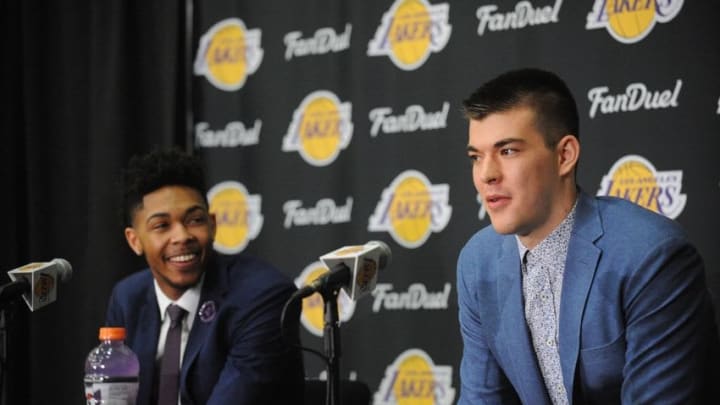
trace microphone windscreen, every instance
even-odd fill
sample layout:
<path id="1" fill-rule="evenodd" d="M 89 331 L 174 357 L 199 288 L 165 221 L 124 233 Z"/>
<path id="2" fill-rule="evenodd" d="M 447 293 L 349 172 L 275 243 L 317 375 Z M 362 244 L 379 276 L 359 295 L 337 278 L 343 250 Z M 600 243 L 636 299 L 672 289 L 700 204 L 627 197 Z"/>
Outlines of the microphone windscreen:
<path id="1" fill-rule="evenodd" d="M 58 272 L 59 279 L 64 282 L 69 281 L 72 277 L 72 271 L 73 273 L 72 267 L 68 261 L 64 259 L 60 258 L 56 258 L 52 260 L 56 265 Z"/>
<path id="2" fill-rule="evenodd" d="M 392 259 L 392 253 L 390 247 L 385 243 L 381 241 L 371 241 L 366 244 L 380 247 L 380 253 L 378 259 L 378 265 L 379 269 L 384 269 L 388 265 L 389 265 Z"/>

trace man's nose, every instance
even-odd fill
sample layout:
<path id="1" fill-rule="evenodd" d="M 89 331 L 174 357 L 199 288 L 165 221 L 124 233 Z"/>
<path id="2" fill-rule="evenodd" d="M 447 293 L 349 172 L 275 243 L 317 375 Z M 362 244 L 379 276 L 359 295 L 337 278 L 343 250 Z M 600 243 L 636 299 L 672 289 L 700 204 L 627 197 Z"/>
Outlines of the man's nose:
<path id="1" fill-rule="evenodd" d="M 171 241 L 181 243 L 179 242 L 184 242 L 193 238 L 194 238 L 193 234 L 189 232 L 185 224 L 181 223 L 176 223 L 173 227 L 171 235 Z"/>
<path id="2" fill-rule="evenodd" d="M 494 158 L 488 157 L 482 161 L 479 171 L 480 171 L 479 176 L 480 180 L 484 183 L 491 184 L 498 182 L 501 178 L 501 172 L 498 163 Z"/>

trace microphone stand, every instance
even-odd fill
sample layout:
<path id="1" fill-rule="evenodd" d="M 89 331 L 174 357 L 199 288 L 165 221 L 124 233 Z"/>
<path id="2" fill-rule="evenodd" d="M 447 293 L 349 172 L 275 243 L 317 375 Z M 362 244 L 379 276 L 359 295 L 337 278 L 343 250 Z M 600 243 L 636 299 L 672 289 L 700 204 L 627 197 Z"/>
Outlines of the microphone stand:
<path id="1" fill-rule="evenodd" d="M 340 405 L 340 377 L 339 360 L 341 353 L 341 346 L 337 298 L 340 287 L 329 289 L 323 290 L 322 295 L 324 302 L 324 346 L 327 363 L 327 378 L 326 405 Z"/>
<path id="2" fill-rule="evenodd" d="M 286 336 L 285 325 L 286 313 L 289 306 L 294 301 L 311 295 L 316 292 L 320 294 L 324 302 L 324 355 L 314 350 L 300 346 L 299 348 L 316 354 L 325 360 L 327 366 L 326 405 L 341 405 L 340 376 L 339 360 L 341 353 L 341 347 L 338 308 L 337 300 L 339 291 L 342 286 L 348 284 L 351 277 L 351 270 L 345 265 L 341 263 L 332 268 L 329 273 L 316 284 L 306 286 L 296 291 L 286 303 L 281 314 L 281 335 Z"/>

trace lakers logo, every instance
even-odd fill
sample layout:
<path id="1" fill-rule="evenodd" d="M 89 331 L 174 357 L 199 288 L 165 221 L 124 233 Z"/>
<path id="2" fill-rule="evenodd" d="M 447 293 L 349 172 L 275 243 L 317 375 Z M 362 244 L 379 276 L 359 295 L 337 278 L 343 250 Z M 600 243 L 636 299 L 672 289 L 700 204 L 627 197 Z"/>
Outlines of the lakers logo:
<path id="1" fill-rule="evenodd" d="M 214 248 L 219 252 L 227 254 L 233 254 L 241 252 L 247 245 L 249 241 L 255 239 L 261 230 L 263 223 L 263 217 L 261 213 L 261 197 L 257 195 L 250 195 L 245 187 L 240 183 L 232 181 L 226 181 L 216 185 L 208 191 L 209 211 L 215 215 L 217 227 L 214 243 Z"/>
<path id="2" fill-rule="evenodd" d="M 227 91 L 233 91 L 242 88 L 246 81 L 248 75 L 254 74 L 263 59 L 263 50 L 261 46 L 261 29 L 255 29 L 248 30 L 242 20 L 235 18 L 221 20 L 208 30 L 201 38 L 194 65 L 194 74 L 200 76 L 206 76 L 209 82 L 219 89 Z"/>
<path id="3" fill-rule="evenodd" d="M 423 65 L 432 52 L 440 52 L 448 42 L 452 28 L 448 22 L 449 14 L 449 3 L 430 5 L 426 0 L 396 0 L 387 12 L 383 15 L 382 22 L 376 31 L 374 38 L 369 42 L 367 56 L 389 56 L 395 65 L 404 70 L 414 70 Z"/>
<path id="4" fill-rule="evenodd" d="M 679 12 L 683 4 L 683 0 L 637 0 L 633 1 L 623 0 L 596 0 L 592 11 L 588 14 L 587 19 L 586 29 L 606 28 L 613 38 L 620 42 L 628 44 L 637 42 L 645 38 L 653 28 L 656 22 L 664 23 L 673 19 Z"/>
<path id="5" fill-rule="evenodd" d="M 413 170 L 409 170 L 402 173 L 394 179 L 390 186 L 383 191 L 381 198 L 369 220 L 368 230 L 376 232 L 388 231 L 394 240 L 401 245 L 408 248 L 416 248 L 424 244 L 432 232 L 440 232 L 446 227 L 451 215 L 452 209 L 448 202 L 449 198 L 449 186 L 445 184 L 432 185 L 423 173 Z"/>
<path id="6" fill-rule="evenodd" d="M 423 351 L 419 349 L 409 349 L 402 353 L 387 369 L 378 391 L 374 396 L 374 405 L 447 405 L 452 404 L 455 397 L 455 390 L 452 386 L 452 367 L 435 365 L 430 357 Z"/>
<path id="7" fill-rule="evenodd" d="M 306 329 L 315 336 L 323 336 L 324 322 L 324 302 L 322 297 L 319 293 L 316 293 L 303 299 L 302 303 L 301 322 Z M 329 271 L 327 267 L 320 262 L 314 262 L 306 267 L 295 280 L 295 284 L 298 288 L 302 288 Z M 338 316 L 341 322 L 348 322 L 354 313 L 355 303 L 348 296 L 342 288 L 337 295 L 338 305 Z"/>
<path id="8" fill-rule="evenodd" d="M 286 152 L 298 151 L 303 159 L 308 163 L 315 166 L 326 166 L 333 162 L 337 157 L 342 149 L 347 147 L 352 137 L 353 129 L 351 118 L 351 111 L 352 107 L 350 102 L 341 103 L 337 96 L 329 91 L 321 90 L 310 93 L 295 111 L 287 133 L 283 138 L 282 150 Z"/>
<path id="9" fill-rule="evenodd" d="M 608 174 L 603 177 L 601 186 L 596 195 L 603 196 L 612 196 L 626 199 L 646 208 L 674 219 L 683 211 L 686 201 L 686 195 L 681 193 L 683 172 L 679 170 L 667 171 L 657 171 L 649 161 L 639 155 L 627 155 L 620 159 L 613 165 Z"/>
<path id="10" fill-rule="evenodd" d="M 51 274 L 47 273 L 41 273 L 34 286 L 34 290 L 33 292 L 36 297 L 38 297 L 40 303 L 44 303 L 48 301 L 55 285 L 55 278 Z"/>

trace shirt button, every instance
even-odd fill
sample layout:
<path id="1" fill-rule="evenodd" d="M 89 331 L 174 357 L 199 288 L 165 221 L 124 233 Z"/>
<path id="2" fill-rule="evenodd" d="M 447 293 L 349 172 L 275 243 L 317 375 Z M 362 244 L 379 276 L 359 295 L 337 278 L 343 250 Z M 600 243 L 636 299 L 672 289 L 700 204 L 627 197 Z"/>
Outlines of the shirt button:
<path id="1" fill-rule="evenodd" d="M 553 338 L 548 338 L 546 342 L 547 346 L 551 347 L 555 347 L 555 339 Z"/>

